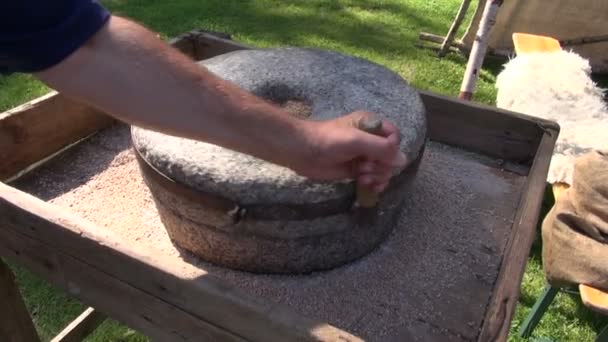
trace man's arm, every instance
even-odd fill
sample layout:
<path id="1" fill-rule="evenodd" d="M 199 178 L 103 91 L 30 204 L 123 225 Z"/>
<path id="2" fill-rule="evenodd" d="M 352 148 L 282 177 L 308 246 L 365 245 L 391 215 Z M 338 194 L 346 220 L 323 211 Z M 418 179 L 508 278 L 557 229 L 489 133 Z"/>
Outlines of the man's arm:
<path id="1" fill-rule="evenodd" d="M 301 174 L 318 179 L 338 179 L 367 174 L 360 181 L 374 184 L 380 190 L 386 183 L 394 166 L 401 166 L 406 161 L 398 149 L 398 132 L 390 123 L 385 123 L 383 138 L 364 133 L 346 124 L 344 119 L 325 122 L 312 122 L 299 120 L 285 113 L 279 108 L 248 93 L 201 68 L 188 58 L 166 44 L 145 28 L 131 21 L 114 16 L 85 44 L 58 64 L 34 74 L 46 83 L 68 96 L 96 107 L 127 123 L 171 134 L 216 144 L 258 157 L 293 169 Z M 357 169 L 353 169 L 354 162 L 363 159 L 371 160 Z"/>

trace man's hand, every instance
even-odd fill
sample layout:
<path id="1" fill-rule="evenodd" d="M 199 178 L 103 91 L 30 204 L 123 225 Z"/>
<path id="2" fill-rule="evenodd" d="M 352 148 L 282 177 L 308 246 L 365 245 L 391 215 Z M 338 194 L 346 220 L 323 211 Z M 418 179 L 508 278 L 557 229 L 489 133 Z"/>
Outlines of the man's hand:
<path id="1" fill-rule="evenodd" d="M 298 173 L 311 179 L 324 180 L 355 179 L 361 184 L 376 192 L 380 192 L 384 190 L 395 170 L 405 167 L 407 161 L 405 156 L 399 149 L 399 130 L 391 123 L 384 120 L 379 137 L 356 129 L 355 124 L 362 116 L 370 115 L 364 112 L 356 112 L 349 115 L 333 120 L 321 122 L 313 122 L 307 127 L 311 141 L 309 146 L 311 150 L 310 159 L 300 157 L 293 160 L 292 168 Z"/>
<path id="2" fill-rule="evenodd" d="M 126 123 L 165 133 L 215 144 L 294 169 L 298 173 L 315 179 L 334 180 L 347 178 L 355 179 L 373 190 L 380 191 L 385 187 L 395 167 L 402 167 L 406 159 L 398 150 L 398 132 L 388 121 L 383 124 L 382 136 L 375 136 L 353 128 L 353 120 L 364 113 L 357 113 L 329 122 L 309 122 L 294 118 L 279 108 L 242 90 L 233 84 L 217 77 L 162 41 L 141 25 L 119 17 L 111 17 L 108 23 L 85 45 L 56 65 L 35 75 L 65 95 L 95 107 Z"/>

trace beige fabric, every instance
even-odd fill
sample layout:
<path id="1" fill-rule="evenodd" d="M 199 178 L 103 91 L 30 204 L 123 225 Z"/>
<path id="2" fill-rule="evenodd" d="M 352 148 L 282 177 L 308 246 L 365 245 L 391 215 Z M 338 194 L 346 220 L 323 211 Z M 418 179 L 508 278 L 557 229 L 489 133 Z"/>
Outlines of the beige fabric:
<path id="1" fill-rule="evenodd" d="M 496 49 L 513 49 L 512 33 L 518 32 L 551 36 L 559 40 L 602 35 L 608 34 L 608 0 L 511 0 L 504 1 L 499 11 L 496 23 L 492 30 L 489 46 Z M 568 47 L 590 61 L 594 72 L 601 73 L 608 73 L 608 42 L 602 42 L 572 47 Z M 472 46 L 486 0 L 480 0 L 472 21 L 462 39 L 466 46 Z"/>
<path id="2" fill-rule="evenodd" d="M 545 219 L 542 227 L 543 249 L 543 267 L 548 282 L 555 286 L 585 284 L 608 291 L 608 152 L 603 153 L 594 151 L 578 158 L 574 165 L 574 176 L 572 186 L 557 199 L 555 205 Z"/>

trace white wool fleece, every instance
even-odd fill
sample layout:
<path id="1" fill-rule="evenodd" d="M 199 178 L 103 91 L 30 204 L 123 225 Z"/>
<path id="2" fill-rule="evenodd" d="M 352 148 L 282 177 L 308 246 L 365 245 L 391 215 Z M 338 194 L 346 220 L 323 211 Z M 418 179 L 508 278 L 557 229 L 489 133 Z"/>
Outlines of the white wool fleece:
<path id="1" fill-rule="evenodd" d="M 588 61 L 575 53 L 566 51 L 520 54 L 505 64 L 504 69 L 497 77 L 496 86 L 498 90 L 497 107 L 558 122 L 561 128 L 547 180 L 551 183 L 560 182 L 571 184 L 573 160 L 576 156 L 593 149 L 600 150 L 608 149 L 608 110 L 603 98 L 604 91 L 590 79 L 591 69 Z"/>

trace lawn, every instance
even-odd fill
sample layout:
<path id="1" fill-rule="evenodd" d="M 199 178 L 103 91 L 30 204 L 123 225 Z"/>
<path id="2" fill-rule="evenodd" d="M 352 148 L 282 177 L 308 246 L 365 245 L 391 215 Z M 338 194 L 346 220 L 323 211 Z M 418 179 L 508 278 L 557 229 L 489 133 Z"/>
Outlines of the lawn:
<path id="1" fill-rule="evenodd" d="M 132 18 L 158 32 L 166 39 L 195 28 L 226 32 L 232 34 L 234 39 L 253 45 L 266 47 L 287 45 L 316 47 L 335 50 L 366 58 L 382 64 L 399 73 L 415 87 L 451 96 L 457 95 L 466 63 L 465 56 L 450 54 L 442 59 L 436 58 L 433 51 L 418 48 L 418 32 L 423 31 L 442 34 L 447 31 L 460 2 L 459 0 L 377 0 L 373 1 L 341 0 L 258 0 L 254 1 L 232 0 L 193 0 L 171 1 L 149 0 L 105 0 L 105 4 L 115 13 Z M 43 340 L 47 341 L 84 308 L 82 304 L 58 292 L 29 272 L 12 263 L 28 307 Z M 576 295 L 559 294 L 534 335 L 551 336 L 560 341 L 591 341 L 601 326 L 608 322 L 585 309 Z M 47 92 L 48 88 L 26 75 L 0 76 L 0 112 Z M 540 246 L 534 246 L 522 286 L 521 303 L 514 318 L 512 330 L 516 330 L 543 288 L 543 276 L 540 264 Z M 105 322 L 88 341 L 146 341 L 141 335 L 113 321 Z M 486 63 L 480 78 L 475 97 L 476 101 L 492 104 L 495 98 L 494 78 L 500 70 L 499 62 Z"/>

